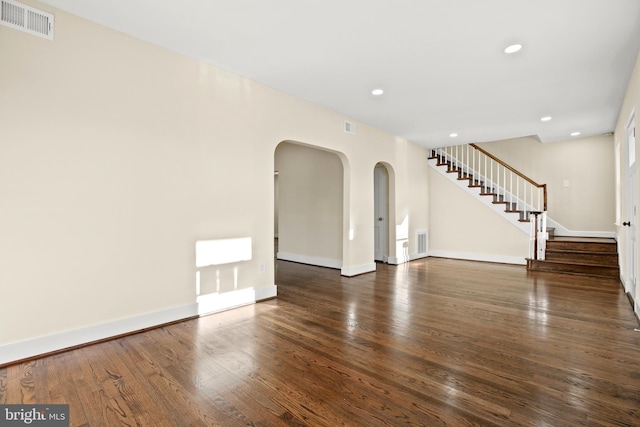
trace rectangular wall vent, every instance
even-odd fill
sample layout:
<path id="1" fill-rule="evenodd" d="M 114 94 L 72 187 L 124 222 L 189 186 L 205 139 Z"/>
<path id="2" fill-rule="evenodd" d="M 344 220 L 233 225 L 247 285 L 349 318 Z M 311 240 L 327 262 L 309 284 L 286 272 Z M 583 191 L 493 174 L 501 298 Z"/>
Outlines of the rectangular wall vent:
<path id="1" fill-rule="evenodd" d="M 0 24 L 18 30 L 50 40 L 53 40 L 54 19 L 54 15 L 29 6 L 23 5 L 12 0 L 0 0 Z"/>
<path id="2" fill-rule="evenodd" d="M 347 121 L 345 121 L 344 124 L 344 131 L 347 133 L 356 135 L 356 128 L 355 124 Z"/>
<path id="3" fill-rule="evenodd" d="M 427 231 L 417 231 L 417 254 L 422 255 L 422 254 L 426 254 L 428 249 L 428 236 Z"/>

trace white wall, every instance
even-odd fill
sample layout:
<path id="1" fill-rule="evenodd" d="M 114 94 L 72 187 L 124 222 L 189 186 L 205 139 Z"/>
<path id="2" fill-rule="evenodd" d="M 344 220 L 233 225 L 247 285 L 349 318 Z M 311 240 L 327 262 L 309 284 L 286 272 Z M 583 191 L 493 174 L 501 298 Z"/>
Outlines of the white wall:
<path id="1" fill-rule="evenodd" d="M 528 137 L 480 144 L 482 148 L 515 168 L 528 177 L 541 184 L 547 184 L 548 198 L 548 216 L 569 230 L 587 235 L 602 232 L 613 233 L 615 218 L 615 169 L 613 136 L 596 136 L 594 137 L 578 138 L 552 143 L 542 143 L 534 137 Z"/>
<path id="2" fill-rule="evenodd" d="M 0 313 L 0 363 L 195 314 L 200 310 L 196 285 L 199 273 L 201 294 L 208 293 L 206 307 L 219 309 L 275 295 L 273 255 L 274 217 L 274 155 L 277 144 L 286 140 L 299 141 L 338 152 L 344 165 L 342 258 L 343 274 L 355 274 L 373 269 L 373 167 L 382 161 L 394 168 L 394 222 L 406 218 L 412 240 L 416 229 L 428 229 L 426 149 L 357 122 L 358 135 L 343 132 L 345 117 L 202 63 L 91 23 L 33 1 L 24 2 L 55 14 L 56 36 L 52 42 L 0 26 L 0 51 L 4 55 L 0 75 L 0 237 L 0 284 L 5 303 Z M 252 243 L 251 260 L 196 269 L 195 264 L 195 241 L 250 236 Z"/>

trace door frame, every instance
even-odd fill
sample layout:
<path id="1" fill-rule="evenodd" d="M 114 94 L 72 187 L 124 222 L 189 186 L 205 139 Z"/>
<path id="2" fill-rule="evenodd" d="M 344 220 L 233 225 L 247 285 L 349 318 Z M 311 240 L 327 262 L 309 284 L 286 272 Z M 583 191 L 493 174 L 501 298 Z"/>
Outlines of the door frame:
<path id="1" fill-rule="evenodd" d="M 389 261 L 389 173 L 385 165 L 381 163 L 377 163 L 374 168 L 374 256 L 374 260 L 386 263 Z"/>
<path id="2" fill-rule="evenodd" d="M 637 257 L 638 253 L 637 230 L 637 203 L 638 199 L 637 186 L 637 167 L 636 124 L 636 112 L 634 109 L 625 129 L 625 145 L 627 153 L 626 174 L 626 208 L 624 225 L 627 225 L 626 252 L 627 258 L 624 284 L 626 292 L 630 294 L 635 301 L 636 297 L 637 277 Z"/>

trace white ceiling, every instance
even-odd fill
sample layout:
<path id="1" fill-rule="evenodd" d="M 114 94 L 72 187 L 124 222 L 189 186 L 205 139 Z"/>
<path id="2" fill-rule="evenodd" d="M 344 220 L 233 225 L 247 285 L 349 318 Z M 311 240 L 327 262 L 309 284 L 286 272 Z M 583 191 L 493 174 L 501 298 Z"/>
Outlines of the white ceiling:
<path id="1" fill-rule="evenodd" d="M 428 147 L 537 135 L 544 142 L 570 139 L 569 133 L 579 131 L 584 137 L 613 131 L 640 45 L 640 0 L 172 0 L 43 0 L 44 3 L 206 62 L 341 113 Z M 511 43 L 523 43 L 524 49 L 511 56 L 502 52 Z M 375 88 L 384 88 L 385 94 L 375 98 L 370 92 Z M 548 122 L 539 121 L 546 114 L 554 118 Z M 455 131 L 459 136 L 454 139 L 448 136 Z"/>

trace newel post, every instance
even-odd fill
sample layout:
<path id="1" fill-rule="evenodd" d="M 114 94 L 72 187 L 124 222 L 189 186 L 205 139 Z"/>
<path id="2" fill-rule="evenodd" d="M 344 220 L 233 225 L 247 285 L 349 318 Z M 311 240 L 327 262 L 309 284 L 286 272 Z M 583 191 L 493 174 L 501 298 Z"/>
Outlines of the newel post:
<path id="1" fill-rule="evenodd" d="M 531 237 L 532 244 L 530 254 L 530 260 L 544 260 L 547 236 L 546 227 L 546 212 L 538 211 L 531 211 L 530 214 L 533 217 L 530 237 Z"/>

